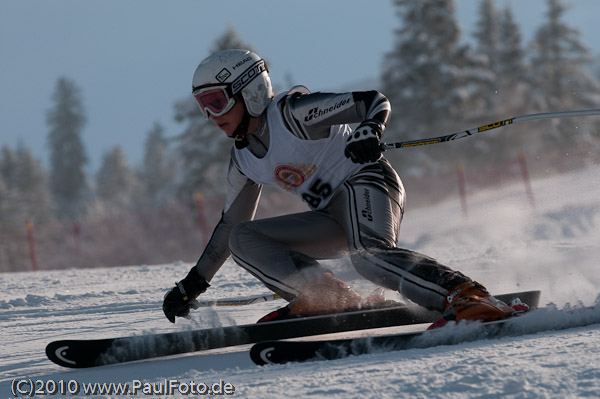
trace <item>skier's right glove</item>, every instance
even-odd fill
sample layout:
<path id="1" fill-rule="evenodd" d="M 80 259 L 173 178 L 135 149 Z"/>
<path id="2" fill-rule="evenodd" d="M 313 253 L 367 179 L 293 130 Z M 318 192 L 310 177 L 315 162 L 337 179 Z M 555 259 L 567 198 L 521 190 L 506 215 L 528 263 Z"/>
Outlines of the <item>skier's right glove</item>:
<path id="1" fill-rule="evenodd" d="M 384 126 L 379 122 L 375 120 L 366 120 L 361 123 L 347 139 L 344 155 L 352 160 L 352 162 L 361 164 L 375 162 L 381 157 L 382 152 L 380 142 Z"/>
<path id="2" fill-rule="evenodd" d="M 165 315 L 170 322 L 175 323 L 176 317 L 185 317 L 189 315 L 191 309 L 195 308 L 194 304 L 197 297 L 204 292 L 210 286 L 205 279 L 198 276 L 194 267 L 184 279 L 177 283 L 174 288 L 165 295 L 163 303 L 163 311 Z"/>

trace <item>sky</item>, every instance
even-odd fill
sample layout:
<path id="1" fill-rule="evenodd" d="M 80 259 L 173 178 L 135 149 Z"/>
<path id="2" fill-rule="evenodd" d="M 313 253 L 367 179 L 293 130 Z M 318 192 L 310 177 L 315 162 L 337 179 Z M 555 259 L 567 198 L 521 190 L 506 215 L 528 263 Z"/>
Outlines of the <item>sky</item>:
<path id="1" fill-rule="evenodd" d="M 89 159 L 88 172 L 95 173 L 100 165 L 102 156 L 118 144 L 125 150 L 130 164 L 137 165 L 141 162 L 146 135 L 155 123 L 161 123 L 168 137 L 177 136 L 184 128 L 173 120 L 175 103 L 190 94 L 192 74 L 199 62 L 208 55 L 216 40 L 231 26 L 267 60 L 274 86 L 283 90 L 291 83 L 305 85 L 313 91 L 347 90 L 364 81 L 377 81 L 385 55 L 394 47 L 394 31 L 400 23 L 391 0 L 252 0 L 180 0 L 174 1 L 144 0 L 0 0 L 0 147 L 24 145 L 47 167 L 48 158 L 46 114 L 53 104 L 51 99 L 58 79 L 64 76 L 74 81 L 81 90 L 87 120 L 82 136 Z M 582 39 L 594 55 L 600 55 L 600 29 L 597 18 L 600 13 L 600 2 L 596 0 L 571 0 L 565 19 L 571 26 L 580 30 Z M 530 39 L 546 12 L 546 0 L 497 0 L 498 8 L 510 5 L 526 41 Z M 479 0 L 456 0 L 458 20 L 463 30 L 463 40 L 470 40 L 475 27 Z"/>

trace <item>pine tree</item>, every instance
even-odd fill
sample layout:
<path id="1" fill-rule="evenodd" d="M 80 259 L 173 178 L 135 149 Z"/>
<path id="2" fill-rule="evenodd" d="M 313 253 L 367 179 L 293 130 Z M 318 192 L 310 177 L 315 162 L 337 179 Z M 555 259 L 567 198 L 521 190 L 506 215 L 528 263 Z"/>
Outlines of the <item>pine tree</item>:
<path id="1" fill-rule="evenodd" d="M 255 51 L 253 46 L 249 44 L 244 42 L 237 32 L 232 24 L 230 24 L 222 36 L 218 38 L 210 50 L 211 54 L 222 50 L 229 49 L 243 49 L 253 51 Z"/>
<path id="2" fill-rule="evenodd" d="M 479 18 L 476 24 L 476 28 L 474 36 L 477 41 L 477 52 L 484 55 L 488 58 L 488 68 L 493 71 L 498 75 L 500 42 L 501 38 L 500 27 L 500 12 L 495 8 L 493 0 L 482 0 L 479 9 Z"/>
<path id="3" fill-rule="evenodd" d="M 532 80 L 535 84 L 538 95 L 536 99 L 540 110 L 555 110 L 574 109 L 583 105 L 597 104 L 597 97 L 593 95 L 598 93 L 598 84 L 587 71 L 585 66 L 591 59 L 587 48 L 580 39 L 580 32 L 576 29 L 569 26 L 562 20 L 568 8 L 562 0 L 547 0 L 548 6 L 545 23 L 539 27 L 531 44 L 533 52 L 532 63 Z"/>
<path id="4" fill-rule="evenodd" d="M 481 0 L 474 38 L 478 54 L 484 55 L 493 80 L 479 86 L 478 95 L 486 102 L 486 109 L 478 119 L 479 123 L 500 120 L 511 116 L 528 113 L 530 86 L 527 82 L 524 54 L 519 26 L 515 22 L 509 5 L 503 10 L 496 9 L 494 0 Z M 510 128 L 514 133 L 509 141 L 505 135 L 490 135 L 479 141 L 477 149 L 469 154 L 463 162 L 467 161 L 472 166 L 476 164 L 486 165 L 503 162 L 514 159 L 522 149 L 521 142 L 526 146 L 526 142 L 531 135 L 517 134 L 525 131 L 521 126 Z"/>
<path id="5" fill-rule="evenodd" d="M 4 227 L 13 227 L 18 225 L 21 220 L 16 216 L 18 213 L 18 205 L 20 201 L 19 194 L 16 189 L 16 180 L 17 162 L 15 153 L 11 148 L 5 145 L 0 154 L 0 224 Z"/>
<path id="6" fill-rule="evenodd" d="M 403 115 L 408 117 L 402 119 L 403 130 L 413 132 L 421 130 L 433 120 L 448 120 L 459 116 L 466 110 L 474 111 L 469 89 L 470 85 L 480 80 L 485 65 L 471 53 L 468 47 L 460 43 L 460 29 L 454 16 L 454 0 L 427 0 L 416 2 L 408 0 L 395 0 L 402 20 L 402 26 L 396 33 L 397 38 L 394 49 L 386 58 L 386 62 L 383 67 L 383 79 L 384 87 L 395 108 L 401 109 Z"/>
<path id="7" fill-rule="evenodd" d="M 104 210 L 110 213 L 135 209 L 139 200 L 140 184 L 136 173 L 127 163 L 125 153 L 120 146 L 115 146 L 112 150 L 105 154 L 98 172 L 96 182 L 96 193 L 98 200 L 102 203 Z"/>
<path id="8" fill-rule="evenodd" d="M 203 118 L 194 100 L 191 95 L 185 99 L 178 102 L 175 107 L 176 111 L 175 120 L 186 124 L 183 133 L 179 136 L 180 142 L 177 150 L 180 157 L 180 166 L 183 171 L 179 188 L 179 196 L 184 201 L 191 201 L 195 193 L 211 192 L 217 194 L 223 194 L 226 186 L 222 183 L 226 173 L 233 141 L 229 138 L 212 123 Z M 231 25 L 224 34 L 216 42 L 212 49 L 211 53 L 227 49 L 245 49 L 252 50 L 252 46 L 244 43 Z"/>
<path id="9" fill-rule="evenodd" d="M 547 0 L 548 8 L 546 15 L 546 21 L 538 28 L 531 44 L 533 54 L 531 64 L 531 80 L 534 86 L 533 94 L 534 104 L 539 111 L 557 111 L 596 107 L 600 100 L 600 84 L 586 68 L 586 64 L 591 60 L 588 50 L 581 40 L 579 31 L 567 25 L 563 19 L 568 7 L 562 0 Z M 570 145 L 576 140 L 580 140 L 583 136 L 574 134 L 581 122 L 573 119 L 553 121 L 553 127 L 544 136 L 553 140 L 544 140 L 555 149 L 557 145 Z M 581 121 L 584 125 L 591 122 L 587 121 Z"/>
<path id="10" fill-rule="evenodd" d="M 521 35 L 519 27 L 514 20 L 511 9 L 508 5 L 501 11 L 495 8 L 494 0 L 481 0 L 477 25 L 474 35 L 478 54 L 486 56 L 488 69 L 494 78 L 483 86 L 479 93 L 486 101 L 488 109 L 485 113 L 491 117 L 509 113 L 512 108 L 517 108 L 523 110 L 523 106 L 527 103 L 527 93 L 524 89 L 525 83 L 527 79 Z"/>
<path id="11" fill-rule="evenodd" d="M 29 221 L 36 223 L 46 223 L 52 219 L 53 205 L 47 184 L 47 176 L 39 161 L 34 158 L 30 150 L 24 147 L 19 147 L 15 152 L 7 146 L 4 146 L 0 155 L 0 225 L 5 226 L 23 227 Z"/>
<path id="12" fill-rule="evenodd" d="M 500 15 L 500 36 L 498 56 L 498 72 L 503 84 L 510 88 L 517 83 L 526 81 L 526 70 L 525 53 L 523 47 L 522 37 L 519 25 L 515 22 L 511 8 L 507 5 Z"/>
<path id="13" fill-rule="evenodd" d="M 2 174 L 0 174 L 0 226 L 3 226 L 5 229 L 9 224 L 8 219 L 10 215 L 9 191 L 7 187 Z"/>
<path id="14" fill-rule="evenodd" d="M 420 138 L 435 134 L 449 133 L 463 126 L 464 115 L 477 114 L 484 109 L 485 102 L 481 96 L 476 96 L 481 86 L 493 78 L 488 72 L 481 57 L 476 57 L 466 45 L 460 43 L 460 29 L 454 15 L 455 4 L 453 0 L 395 0 L 402 26 L 396 31 L 396 40 L 393 51 L 386 55 L 382 76 L 382 90 L 391 101 L 393 110 L 392 118 L 386 134 L 387 137 Z M 396 166 L 408 174 L 423 174 L 428 169 L 436 169 L 440 164 L 440 152 L 445 151 L 432 148 L 424 148 L 417 151 L 406 152 L 399 154 L 390 152 L 387 156 L 391 158 Z"/>
<path id="15" fill-rule="evenodd" d="M 175 166 L 173 161 L 170 157 L 168 149 L 168 144 L 163 134 L 163 128 L 159 123 L 155 123 L 151 130 L 147 133 L 143 163 L 140 173 L 143 188 L 144 202 L 151 206 L 157 206 L 165 204 L 171 197 L 173 193 L 173 182 L 175 175 Z"/>
<path id="16" fill-rule="evenodd" d="M 87 158 L 81 136 L 83 127 L 86 121 L 80 90 L 73 81 L 63 77 L 58 80 L 53 97 L 54 106 L 48 111 L 47 122 L 50 129 L 48 136 L 48 141 L 50 149 L 50 185 L 52 194 L 57 205 L 57 216 L 62 219 L 75 219 L 83 213 L 84 203 L 88 188 L 84 169 L 87 163 Z"/>
<path id="17" fill-rule="evenodd" d="M 35 223 L 46 223 L 53 219 L 52 214 L 54 210 L 54 205 L 51 194 L 48 189 L 48 178 L 47 174 L 42 167 L 40 161 L 34 157 L 29 149 L 22 147 L 17 150 L 17 161 L 18 163 L 16 173 L 17 185 L 20 196 L 19 206 L 22 210 L 24 219 L 28 220 Z"/>
<path id="18" fill-rule="evenodd" d="M 16 173 L 17 165 L 16 154 L 9 146 L 5 145 L 2 148 L 2 152 L 0 155 L 0 174 L 4 181 L 7 186 L 14 186 L 16 183 Z"/>
<path id="19" fill-rule="evenodd" d="M 500 70 L 500 43 L 501 39 L 500 26 L 500 12 L 495 8 L 493 0 L 482 0 L 479 9 L 479 17 L 476 24 L 476 28 L 474 35 L 477 53 L 484 56 L 486 68 L 490 71 L 492 78 L 482 83 L 479 87 L 476 95 L 480 97 L 486 104 L 486 116 L 491 113 L 495 112 L 502 102 L 501 98 L 498 96 L 498 92 L 501 87 Z"/>

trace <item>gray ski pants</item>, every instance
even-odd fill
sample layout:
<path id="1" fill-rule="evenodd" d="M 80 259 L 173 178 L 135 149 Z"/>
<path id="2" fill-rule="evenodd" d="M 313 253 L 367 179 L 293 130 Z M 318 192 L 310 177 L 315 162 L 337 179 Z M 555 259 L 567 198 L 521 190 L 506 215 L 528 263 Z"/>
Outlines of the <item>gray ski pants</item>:
<path id="1" fill-rule="evenodd" d="M 360 275 L 378 285 L 401 292 L 408 299 L 422 306 L 439 311 L 443 310 L 445 297 L 451 289 L 471 279 L 429 257 L 407 249 L 398 248 L 396 244 L 404 211 L 405 193 L 400 179 L 387 160 L 382 158 L 378 163 L 364 167 L 335 191 L 329 205 L 323 211 L 310 211 L 271 218 L 244 222 L 235 226 L 230 235 L 230 248 L 234 261 L 262 281 L 268 288 L 289 300 L 298 296 L 302 288 L 318 274 L 326 270 L 317 260 L 337 258 L 349 254 L 354 267 Z"/>

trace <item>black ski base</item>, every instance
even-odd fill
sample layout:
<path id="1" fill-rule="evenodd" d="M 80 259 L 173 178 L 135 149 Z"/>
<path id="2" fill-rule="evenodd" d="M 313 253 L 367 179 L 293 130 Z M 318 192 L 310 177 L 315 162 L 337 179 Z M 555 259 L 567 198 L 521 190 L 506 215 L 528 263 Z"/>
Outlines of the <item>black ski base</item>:
<path id="1" fill-rule="evenodd" d="M 330 315 L 307 317 L 254 324 L 168 333 L 105 339 L 79 340 L 62 340 L 49 343 L 46 348 L 46 353 L 49 359 L 59 365 L 72 368 L 85 368 L 134 361 L 178 354 L 267 341 L 318 335 L 339 332 L 433 322 L 441 316 L 438 312 L 430 311 L 418 306 L 408 306 L 404 305 L 390 308 L 356 311 Z M 538 307 L 540 291 L 528 291 L 495 296 L 506 302 L 518 297 L 532 308 Z"/>
<path id="2" fill-rule="evenodd" d="M 296 318 L 252 324 L 159 334 L 104 339 L 62 340 L 49 343 L 46 348 L 46 354 L 50 360 L 62 366 L 74 368 L 83 368 L 120 363 L 218 348 L 249 344 L 267 340 L 282 339 L 344 331 L 426 322 L 436 319 L 440 314 L 415 306 L 400 305 L 391 308 L 362 310 L 329 315 Z"/>
<path id="3" fill-rule="evenodd" d="M 307 341 L 268 341 L 255 344 L 250 351 L 250 357 L 256 365 L 277 364 L 322 360 L 332 360 L 377 352 L 397 351 L 407 349 L 422 348 L 441 345 L 448 345 L 471 341 L 503 336 L 507 322 L 515 317 L 502 320 L 484 323 L 472 323 L 478 325 L 466 332 L 460 330 L 458 334 L 450 333 L 446 327 L 434 330 L 355 338 Z"/>

